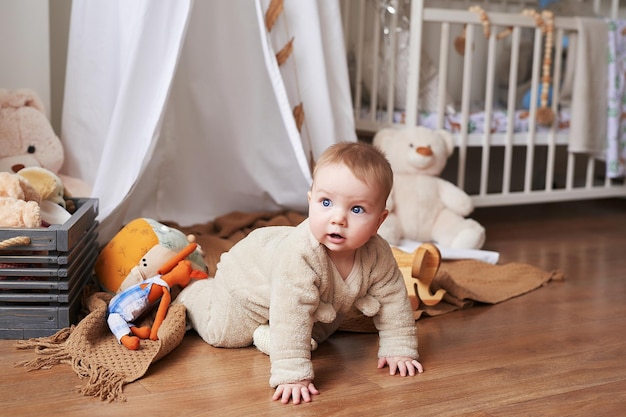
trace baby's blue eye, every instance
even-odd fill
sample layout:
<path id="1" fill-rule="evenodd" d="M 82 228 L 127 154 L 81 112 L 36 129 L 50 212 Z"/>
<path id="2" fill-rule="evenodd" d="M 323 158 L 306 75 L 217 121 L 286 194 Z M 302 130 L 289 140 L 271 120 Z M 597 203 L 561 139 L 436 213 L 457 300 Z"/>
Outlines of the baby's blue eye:
<path id="1" fill-rule="evenodd" d="M 353 213 L 358 214 L 364 213 L 366 211 L 360 206 L 356 206 L 351 209 L 351 210 Z"/>
<path id="2" fill-rule="evenodd" d="M 322 201 L 322 205 L 325 207 L 329 207 L 333 204 L 332 203 L 329 199 L 325 198 Z"/>

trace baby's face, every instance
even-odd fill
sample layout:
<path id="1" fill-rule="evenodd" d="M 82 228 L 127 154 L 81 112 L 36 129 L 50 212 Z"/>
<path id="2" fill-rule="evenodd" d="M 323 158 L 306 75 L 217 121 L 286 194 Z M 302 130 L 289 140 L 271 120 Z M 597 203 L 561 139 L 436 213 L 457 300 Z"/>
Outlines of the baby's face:
<path id="1" fill-rule="evenodd" d="M 309 207 L 309 221 L 312 232 L 316 239 L 330 250 L 337 252 L 354 250 L 365 244 L 377 231 L 387 214 L 385 204 L 376 188 L 370 186 L 356 178 L 346 166 L 336 164 L 322 167 L 317 171 L 312 188 L 308 193 Z"/>

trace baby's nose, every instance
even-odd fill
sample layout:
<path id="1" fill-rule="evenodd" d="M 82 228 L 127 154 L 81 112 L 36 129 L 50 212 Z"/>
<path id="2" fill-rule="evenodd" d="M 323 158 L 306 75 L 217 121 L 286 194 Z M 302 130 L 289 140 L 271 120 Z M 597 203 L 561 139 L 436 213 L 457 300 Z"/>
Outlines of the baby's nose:
<path id="1" fill-rule="evenodd" d="M 344 212 L 339 210 L 338 210 L 334 212 L 332 218 L 332 222 L 335 224 L 345 224 L 346 216 Z"/>

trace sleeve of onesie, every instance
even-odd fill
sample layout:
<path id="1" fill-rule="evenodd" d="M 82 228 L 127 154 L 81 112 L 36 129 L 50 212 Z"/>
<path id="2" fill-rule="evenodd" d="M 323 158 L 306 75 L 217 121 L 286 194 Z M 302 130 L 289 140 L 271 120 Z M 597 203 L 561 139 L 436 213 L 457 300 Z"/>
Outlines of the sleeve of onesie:
<path id="1" fill-rule="evenodd" d="M 271 367 L 270 386 L 275 387 L 281 384 L 292 383 L 307 379 L 313 380 L 314 374 L 311 359 L 311 337 L 314 320 L 314 315 L 319 305 L 319 287 L 318 274 L 312 264 L 311 258 L 298 253 L 289 254 L 285 253 L 280 260 L 276 260 L 275 274 L 273 274 L 271 282 L 270 313 L 270 353 Z"/>
<path id="2" fill-rule="evenodd" d="M 373 261 L 370 267 L 373 280 L 368 292 L 380 302 L 380 308 L 378 312 L 373 318 L 374 323 L 379 333 L 379 346 L 378 357 L 406 356 L 418 359 L 418 345 L 415 321 L 402 274 L 388 245 L 382 241 L 374 246 L 376 247 L 375 255 L 370 257 Z"/>

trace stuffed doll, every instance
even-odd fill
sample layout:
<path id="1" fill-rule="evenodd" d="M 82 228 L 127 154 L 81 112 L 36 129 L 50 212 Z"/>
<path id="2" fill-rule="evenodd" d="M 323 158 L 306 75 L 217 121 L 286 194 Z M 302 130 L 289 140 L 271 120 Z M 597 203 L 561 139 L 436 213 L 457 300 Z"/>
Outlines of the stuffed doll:
<path id="1" fill-rule="evenodd" d="M 394 184 L 387 203 L 389 214 L 379 230 L 379 234 L 385 238 L 391 245 L 398 245 L 404 239 L 420 242 L 434 242 L 449 248 L 480 249 L 485 242 L 485 229 L 473 219 L 464 218 L 473 211 L 473 202 L 465 192 L 439 176 L 454 148 L 453 139 L 449 132 L 417 126 L 409 127 L 383 129 L 376 134 L 373 141 L 386 155 L 394 173 Z"/>
<path id="2" fill-rule="evenodd" d="M 176 228 L 167 226 L 153 219 L 147 218 L 137 218 L 126 224 L 101 250 L 94 267 L 96 277 L 104 290 L 111 293 L 118 293 L 155 275 L 165 262 L 195 241 L 195 235 L 186 235 Z M 195 250 L 186 257 L 192 262 L 193 269 L 209 272 L 204 258 L 200 246 L 196 245 Z"/>
<path id="3" fill-rule="evenodd" d="M 117 294 L 109 303 L 108 310 L 107 322 L 111 331 L 115 336 L 120 344 L 131 350 L 137 350 L 140 345 L 140 339 L 158 340 L 158 331 L 165 318 L 171 302 L 171 289 L 175 284 L 183 288 L 187 286 L 192 279 L 204 279 L 208 277 L 206 273 L 192 269 L 191 262 L 185 259 L 196 247 L 196 243 L 192 243 L 182 251 L 167 262 L 159 269 L 158 274 Z M 158 303 L 158 308 L 152 326 L 136 327 L 133 322 Z"/>

